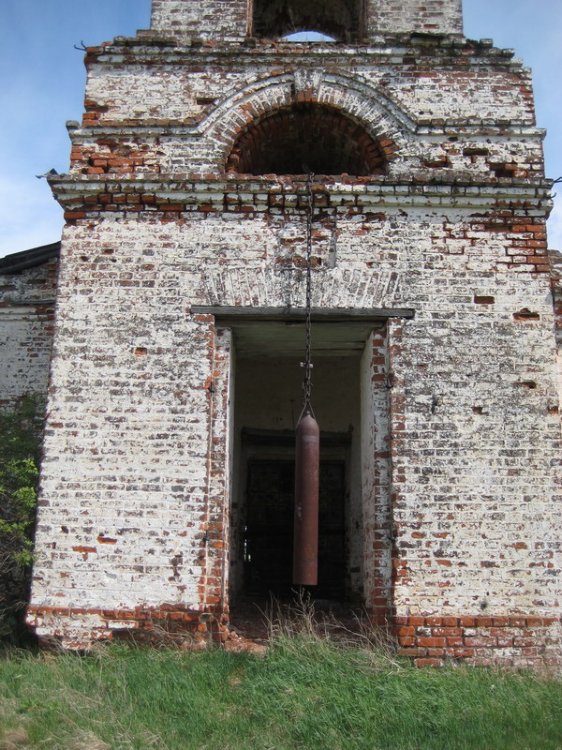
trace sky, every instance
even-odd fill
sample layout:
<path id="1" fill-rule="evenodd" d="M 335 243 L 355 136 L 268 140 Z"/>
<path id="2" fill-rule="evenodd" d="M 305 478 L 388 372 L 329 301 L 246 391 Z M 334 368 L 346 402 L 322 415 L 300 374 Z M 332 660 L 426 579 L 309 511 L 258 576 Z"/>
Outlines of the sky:
<path id="1" fill-rule="evenodd" d="M 46 180 L 35 178 L 53 168 L 60 173 L 66 172 L 69 165 L 70 143 L 65 126 L 65 121 L 81 119 L 85 80 L 83 52 L 75 50 L 73 45 L 94 45 L 117 36 L 131 36 L 140 28 L 149 28 L 150 0 L 0 0 L 0 109 L 2 116 L 0 148 L 0 256 L 59 241 L 62 227 L 62 212 L 52 197 Z M 472 39 L 491 38 L 498 47 L 514 48 L 518 57 L 533 69 L 538 125 L 549 130 L 545 144 L 547 177 L 562 177 L 562 128 L 559 123 L 562 107 L 562 0 L 464 0 L 465 34 Z M 549 247 L 562 249 L 562 187 L 561 183 L 549 227 Z"/>

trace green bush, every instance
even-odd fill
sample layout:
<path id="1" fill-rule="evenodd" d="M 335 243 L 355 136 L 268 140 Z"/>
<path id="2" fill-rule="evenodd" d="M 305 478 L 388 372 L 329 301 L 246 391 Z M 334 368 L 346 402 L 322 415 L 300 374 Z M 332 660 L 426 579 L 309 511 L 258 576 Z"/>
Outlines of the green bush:
<path id="1" fill-rule="evenodd" d="M 36 512 L 38 470 L 41 426 L 40 411 L 37 400 L 30 397 L 22 400 L 15 410 L 0 412 L 0 640 L 15 642 L 21 641 L 24 635 L 23 616 L 28 599 L 33 545 L 32 539 Z"/>

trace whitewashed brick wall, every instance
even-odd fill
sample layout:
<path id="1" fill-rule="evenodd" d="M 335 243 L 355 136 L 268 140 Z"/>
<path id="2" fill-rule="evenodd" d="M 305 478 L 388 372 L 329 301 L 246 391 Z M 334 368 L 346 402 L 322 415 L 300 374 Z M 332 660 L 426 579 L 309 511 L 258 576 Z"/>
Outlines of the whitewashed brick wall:
<path id="1" fill-rule="evenodd" d="M 53 259 L 38 267 L 12 274 L 0 274 L 0 405 L 11 408 L 25 395 L 37 395 L 42 400 L 46 400 L 54 324 L 54 302 L 56 294 L 56 272 L 57 260 Z"/>
<path id="2" fill-rule="evenodd" d="M 507 53 L 460 40 L 460 3 L 409 3 L 409 24 L 450 33 L 445 39 L 405 38 L 370 47 L 291 46 L 230 46 L 231 34 L 245 34 L 242 10 L 234 3 L 200 3 L 154 1 L 153 34 L 198 26 L 198 36 L 217 36 L 204 46 L 162 46 L 145 35 L 88 52 L 89 75 L 83 124 L 73 131 L 72 171 L 50 182 L 66 213 L 55 350 L 30 619 L 40 635 L 57 635 L 70 645 L 80 645 L 117 627 L 143 627 L 157 620 L 209 627 L 209 616 L 222 623 L 228 611 L 225 577 L 228 566 L 229 346 L 218 344 L 213 316 L 192 312 L 193 306 L 278 307 L 303 305 L 302 288 L 293 284 L 300 271 L 286 272 L 288 247 L 293 246 L 295 268 L 305 235 L 303 180 L 224 175 L 226 160 L 241 131 L 256 118 L 297 101 L 333 107 L 362 125 L 382 146 L 389 162 L 386 177 L 318 179 L 315 189 L 318 263 L 314 274 L 314 305 L 319 308 L 411 308 L 414 319 L 393 318 L 377 341 L 375 382 L 387 389 L 363 399 L 378 415 L 376 424 L 363 423 L 364 445 L 374 446 L 372 486 L 379 506 L 366 517 L 378 544 L 363 560 L 367 604 L 382 607 L 397 625 L 401 648 L 424 664 L 455 657 L 483 663 L 499 659 L 514 664 L 560 663 L 560 617 L 559 408 L 545 224 L 550 205 L 542 160 L 542 131 L 536 129 L 529 73 Z M 389 24 L 396 5 L 380 3 L 379 32 L 384 9 Z"/>

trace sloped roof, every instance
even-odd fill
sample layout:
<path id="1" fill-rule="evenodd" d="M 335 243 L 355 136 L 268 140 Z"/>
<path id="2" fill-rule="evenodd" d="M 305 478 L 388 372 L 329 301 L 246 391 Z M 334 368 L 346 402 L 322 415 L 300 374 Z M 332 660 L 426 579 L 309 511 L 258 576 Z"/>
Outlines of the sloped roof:
<path id="1" fill-rule="evenodd" d="M 54 258 L 56 258 L 60 255 L 61 241 L 50 244 L 11 254 L 0 259 L 0 274 L 14 274 L 41 265 Z"/>

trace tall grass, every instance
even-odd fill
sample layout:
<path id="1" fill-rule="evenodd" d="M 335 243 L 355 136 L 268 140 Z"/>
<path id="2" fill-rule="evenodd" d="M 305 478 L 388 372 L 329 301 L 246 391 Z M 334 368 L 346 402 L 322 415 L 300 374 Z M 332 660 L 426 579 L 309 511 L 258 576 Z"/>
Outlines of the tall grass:
<path id="1" fill-rule="evenodd" d="M 87 656 L 6 652 L 0 660 L 0 749 L 19 747 L 76 750 L 123 750 L 156 748 L 160 750 L 340 750 L 559 750 L 562 746 L 562 682 L 525 675 L 473 669 L 420 670 L 358 646 L 344 648 L 330 641 L 303 635 L 295 637 L 279 634 L 264 659 L 215 649 L 200 653 L 111 645 Z"/>

